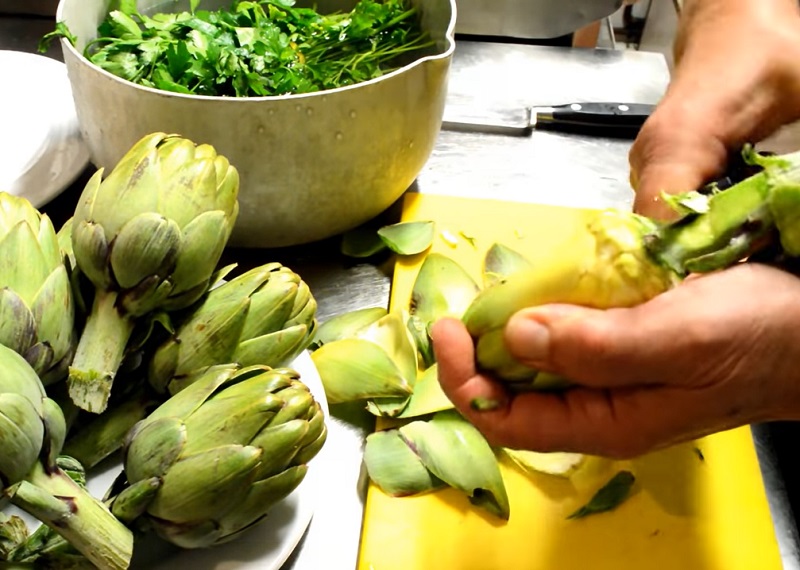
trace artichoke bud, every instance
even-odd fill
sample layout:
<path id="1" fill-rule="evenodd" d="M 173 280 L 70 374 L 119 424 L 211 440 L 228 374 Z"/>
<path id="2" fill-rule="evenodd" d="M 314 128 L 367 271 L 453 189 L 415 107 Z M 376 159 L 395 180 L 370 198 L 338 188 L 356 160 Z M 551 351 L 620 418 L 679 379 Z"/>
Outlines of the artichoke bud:
<path id="1" fill-rule="evenodd" d="M 136 482 L 119 493 L 113 500 L 111 507 L 112 514 L 124 523 L 129 524 L 142 515 L 145 511 L 157 492 L 161 484 L 161 479 L 158 477 L 151 477 Z"/>
<path id="2" fill-rule="evenodd" d="M 132 289 L 145 279 L 153 275 L 164 277 L 170 274 L 179 254 L 182 238 L 181 231 L 176 222 L 154 212 L 140 213 L 124 224 L 115 238 L 111 247 L 110 262 L 114 277 L 119 287 L 123 289 Z"/>
<path id="3" fill-rule="evenodd" d="M 95 222 L 80 219 L 77 223 L 73 223 L 72 238 L 73 249 L 76 262 L 81 271 L 96 287 L 107 289 L 112 287 L 112 279 L 110 275 L 109 256 L 109 245 L 103 227 Z"/>

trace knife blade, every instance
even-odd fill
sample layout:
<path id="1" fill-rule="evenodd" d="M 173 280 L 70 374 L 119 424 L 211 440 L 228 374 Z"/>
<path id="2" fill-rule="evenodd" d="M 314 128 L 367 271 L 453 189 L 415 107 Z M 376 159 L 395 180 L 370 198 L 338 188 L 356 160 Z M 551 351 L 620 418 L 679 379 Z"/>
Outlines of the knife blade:
<path id="1" fill-rule="evenodd" d="M 442 126 L 444 130 L 518 136 L 528 136 L 535 130 L 547 130 L 585 135 L 632 139 L 636 137 L 641 126 L 654 110 L 656 105 L 637 103 L 591 102 L 574 103 L 543 107 L 533 106 L 524 108 L 481 111 L 476 113 L 474 107 L 460 109 L 454 105 L 446 107 Z"/>

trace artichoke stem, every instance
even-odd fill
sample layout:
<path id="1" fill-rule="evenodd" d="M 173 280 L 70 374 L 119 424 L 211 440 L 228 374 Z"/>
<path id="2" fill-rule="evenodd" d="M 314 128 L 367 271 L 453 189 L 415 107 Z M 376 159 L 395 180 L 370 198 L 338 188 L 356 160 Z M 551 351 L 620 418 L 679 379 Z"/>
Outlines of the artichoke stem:
<path id="1" fill-rule="evenodd" d="M 129 567 L 133 551 L 133 533 L 113 516 L 106 506 L 77 484 L 59 468 L 55 468 L 48 473 L 38 462 L 22 482 L 6 490 L 13 504 L 37 518 L 60 535 L 89 560 L 100 570 L 121 570 Z"/>
<path id="2" fill-rule="evenodd" d="M 126 346 L 134 327 L 134 320 L 118 311 L 116 305 L 117 293 L 97 288 L 91 312 L 86 321 L 69 373 L 68 381 L 70 397 L 77 406 L 84 410 L 95 413 L 102 413 L 106 408 L 115 375 L 123 359 Z"/>

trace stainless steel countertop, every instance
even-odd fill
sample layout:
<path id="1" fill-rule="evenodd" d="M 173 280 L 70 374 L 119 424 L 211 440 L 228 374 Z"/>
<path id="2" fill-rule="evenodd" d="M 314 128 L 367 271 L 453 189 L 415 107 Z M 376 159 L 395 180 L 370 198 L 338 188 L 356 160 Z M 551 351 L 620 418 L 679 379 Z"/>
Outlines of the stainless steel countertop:
<path id="1" fill-rule="evenodd" d="M 630 141 L 536 132 L 524 137 L 443 131 L 431 157 L 410 191 L 584 207 L 630 207 L 632 196 L 628 183 L 627 155 Z M 654 103 L 659 100 L 669 80 L 666 63 L 660 54 L 625 51 L 583 50 L 492 43 L 458 42 L 449 82 L 448 109 L 497 110 L 591 100 Z M 350 426 L 336 419 L 331 435 L 345 452 L 329 477 L 342 488 L 322 501 L 302 543 L 283 569 L 287 570 L 346 569 L 355 566 L 365 485 L 359 462 L 362 439 L 370 426 Z M 243 267 L 277 260 L 297 270 L 307 281 L 319 303 L 319 319 L 366 306 L 388 306 L 392 263 L 389 255 L 367 263 L 346 259 L 339 255 L 337 238 L 310 245 L 274 250 L 240 250 L 227 253 Z M 800 568 L 796 525 L 769 426 L 754 426 L 753 430 L 785 569 Z M 49 21 L 0 15 L 0 48 L 33 51 L 42 32 L 51 29 Z M 67 217 L 90 173 L 89 169 L 74 184 L 45 208 L 57 225 Z M 395 221 L 399 212 L 396 205 L 376 220 L 377 224 Z"/>

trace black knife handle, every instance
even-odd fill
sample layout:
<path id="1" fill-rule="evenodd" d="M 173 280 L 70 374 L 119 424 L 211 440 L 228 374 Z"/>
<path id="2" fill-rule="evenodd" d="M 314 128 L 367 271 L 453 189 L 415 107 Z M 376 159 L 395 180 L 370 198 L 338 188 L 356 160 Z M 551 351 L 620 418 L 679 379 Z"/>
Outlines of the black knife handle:
<path id="1" fill-rule="evenodd" d="M 536 114 L 536 128 L 627 138 L 635 138 L 642 125 L 654 109 L 654 105 L 635 103 L 589 102 L 591 103 L 575 103 L 556 106 L 541 110 L 533 109 Z"/>

